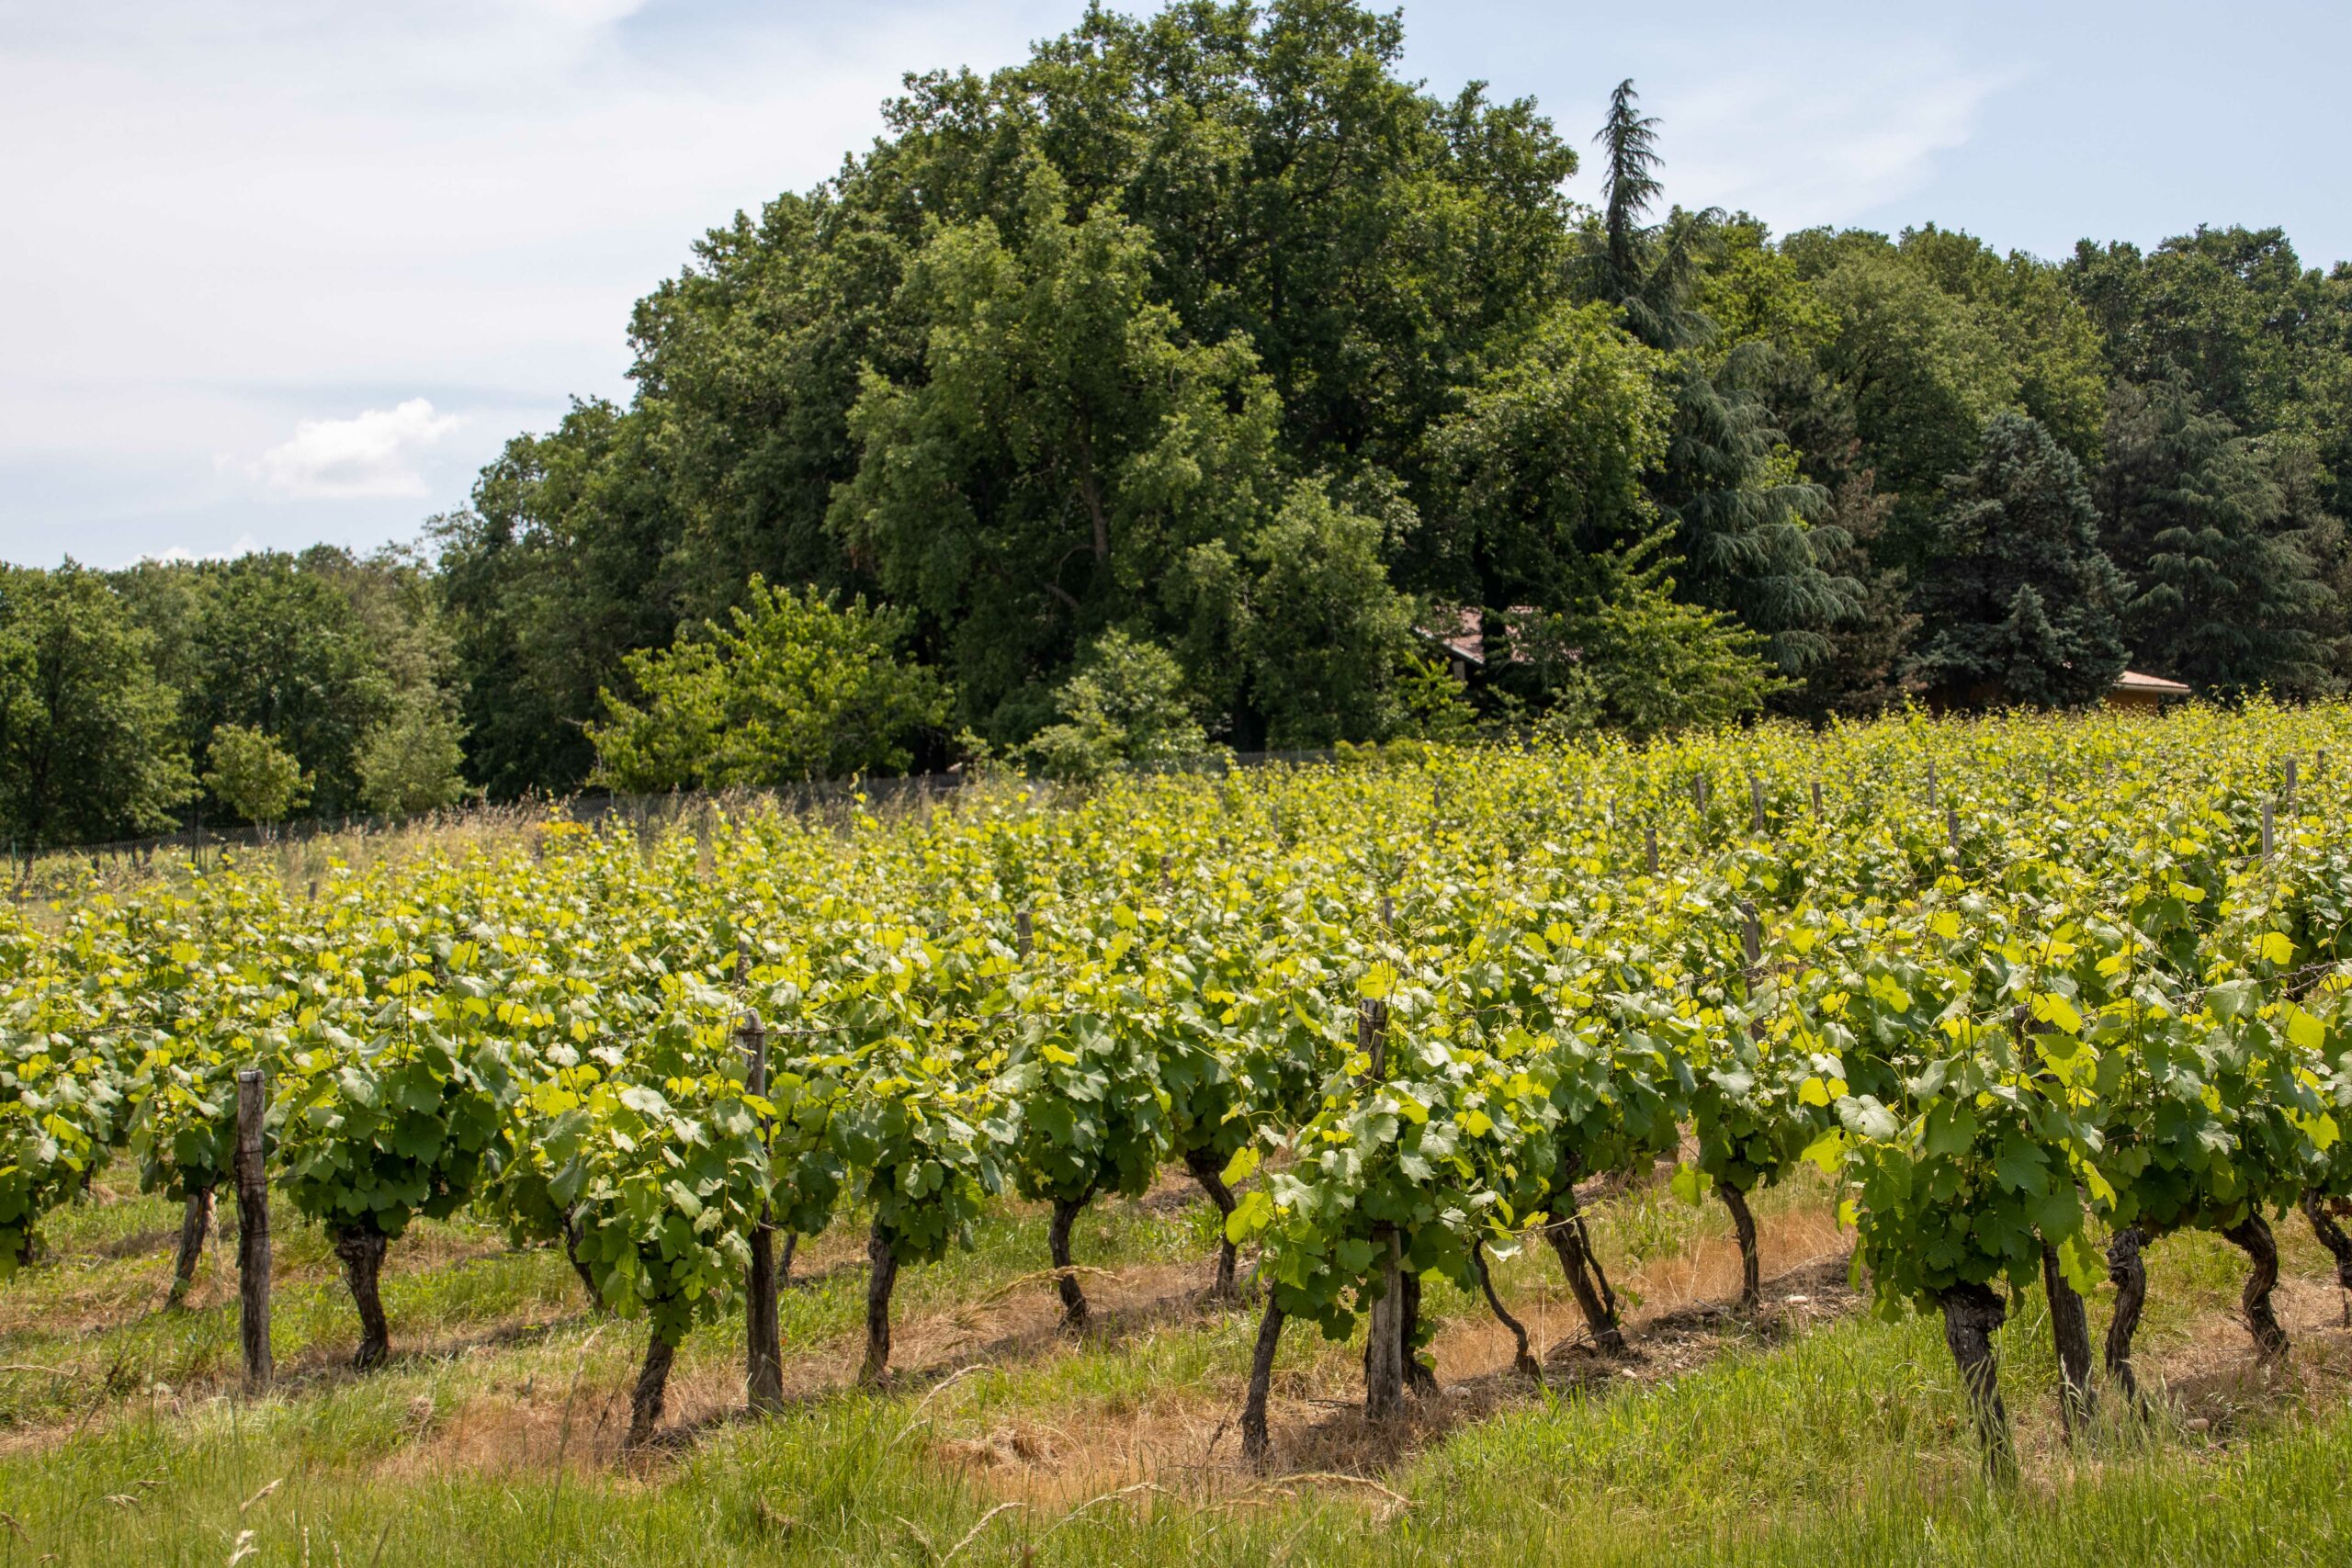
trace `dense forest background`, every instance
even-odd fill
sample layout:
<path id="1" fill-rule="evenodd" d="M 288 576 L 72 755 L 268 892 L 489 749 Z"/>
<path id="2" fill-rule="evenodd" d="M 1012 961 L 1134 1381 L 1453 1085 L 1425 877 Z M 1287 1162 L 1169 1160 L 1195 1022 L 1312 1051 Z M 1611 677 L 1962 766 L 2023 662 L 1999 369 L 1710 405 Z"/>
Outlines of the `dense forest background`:
<path id="1" fill-rule="evenodd" d="M 714 231 L 634 311 L 631 400 L 578 402 L 554 431 L 518 436 L 413 548 L 0 574 L 0 826 L 20 845 L 124 837 L 183 822 L 431 807 L 469 794 L 760 782 L 993 756 L 1074 769 L 1221 745 L 1250 750 L 1533 728 L 1654 730 L 1766 709 L 1815 720 L 1922 700 L 2064 705 L 2096 699 L 2127 663 L 2221 696 L 2339 691 L 2352 662 L 2352 266 L 2306 270 L 2280 231 L 2200 228 L 2152 249 L 2090 242 L 2046 261 L 1939 228 L 1773 234 L 1758 218 L 1669 204 L 1658 128 L 1621 87 L 1589 147 L 1528 103 L 1434 94 L 1399 75 L 1401 21 L 1341 0 L 1187 1 L 1144 20 L 1097 10 L 1012 69 L 910 76 L 879 141 L 825 184 Z M 1465 686 L 1439 642 L 1477 632 L 1487 661 Z M 1599 210 L 1561 194 L 1583 156 L 1604 164 Z"/>

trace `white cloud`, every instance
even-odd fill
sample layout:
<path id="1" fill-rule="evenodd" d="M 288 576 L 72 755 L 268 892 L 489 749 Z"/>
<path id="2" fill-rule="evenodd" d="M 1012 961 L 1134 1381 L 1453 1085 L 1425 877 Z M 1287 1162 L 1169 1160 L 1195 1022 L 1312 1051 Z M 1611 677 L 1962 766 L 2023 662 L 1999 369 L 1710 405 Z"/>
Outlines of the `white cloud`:
<path id="1" fill-rule="evenodd" d="M 1940 155 L 1965 145 L 1978 130 L 1990 99 L 2018 77 L 1971 63 L 1950 43 L 1929 39 L 1877 37 L 1843 44 L 1813 39 L 1802 56 L 1783 43 L 1737 35 L 1715 40 L 1718 49 L 1693 71 L 1663 73 L 1645 83 L 1645 110 L 1660 117 L 1668 196 L 1687 207 L 1717 206 L 1753 212 L 1782 232 L 1814 225 L 1859 223 L 1928 185 Z M 1602 164 L 1597 154 L 1588 158 L 1573 188 L 1584 199 L 1597 200 Z"/>
<path id="2" fill-rule="evenodd" d="M 239 536 L 227 548 L 201 551 L 184 546 L 175 546 L 161 550 L 145 552 L 123 563 L 124 568 L 146 562 L 169 565 L 193 563 L 209 560 L 231 559 L 254 551 L 262 547 L 254 535 L 249 532 Z"/>
<path id="3" fill-rule="evenodd" d="M 273 495 L 300 500 L 424 497 L 431 492 L 420 465 L 423 455 L 459 424 L 457 416 L 436 413 L 428 399 L 412 398 L 388 410 L 367 410 L 354 418 L 302 421 L 292 438 L 263 453 L 245 471 Z"/>

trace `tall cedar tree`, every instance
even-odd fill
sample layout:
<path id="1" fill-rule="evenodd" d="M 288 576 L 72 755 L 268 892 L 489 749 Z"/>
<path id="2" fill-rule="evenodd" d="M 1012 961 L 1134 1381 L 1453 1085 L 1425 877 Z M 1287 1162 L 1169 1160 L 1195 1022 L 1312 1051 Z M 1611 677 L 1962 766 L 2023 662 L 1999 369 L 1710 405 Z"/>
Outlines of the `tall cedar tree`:
<path id="1" fill-rule="evenodd" d="M 2284 692 L 2310 694 L 2327 686 L 2326 649 L 2318 629 L 2335 602 L 2288 512 L 2288 497 L 2259 448 L 2225 416 L 2204 411 L 2185 385 L 2170 381 L 2116 389 L 2099 489 L 2110 550 L 2140 587 L 2126 615 L 2140 665 L 2199 686 L 2229 693 L 2267 685 Z"/>
<path id="2" fill-rule="evenodd" d="M 1828 496 L 1781 457 L 1781 438 L 1764 403 L 1744 378 L 1762 372 L 1762 355 L 1736 349 L 1712 367 L 1700 351 L 1715 336 L 1715 325 L 1695 304 L 1702 267 L 1724 218 L 1720 212 L 1674 209 L 1661 225 L 1645 221 L 1663 190 L 1657 178 L 1657 120 L 1638 112 L 1638 96 L 1628 79 L 1613 92 L 1608 120 L 1595 140 L 1603 148 L 1605 204 L 1599 233 L 1589 235 L 1580 271 L 1590 294 L 1619 308 L 1628 330 L 1641 342 L 1672 359 L 1666 381 L 1674 410 L 1665 463 L 1650 484 L 1659 512 L 1676 526 L 1675 546 L 1686 563 L 1687 586 L 1705 603 L 1732 611 L 1766 637 L 1772 659 L 1786 671 L 1799 671 L 1828 652 L 1827 628 L 1859 612 L 1860 583 L 1822 569 L 1812 523 L 1826 516 Z"/>
<path id="3" fill-rule="evenodd" d="M 1916 674 L 1944 700 L 2064 706 L 2095 701 L 2109 689 L 2127 661 L 2120 614 L 2131 586 L 2098 545 L 2098 515 L 2080 465 L 2037 421 L 2007 412 L 1987 423 L 1975 464 L 1950 480 L 1920 599 L 1929 633 L 1915 661 Z"/>

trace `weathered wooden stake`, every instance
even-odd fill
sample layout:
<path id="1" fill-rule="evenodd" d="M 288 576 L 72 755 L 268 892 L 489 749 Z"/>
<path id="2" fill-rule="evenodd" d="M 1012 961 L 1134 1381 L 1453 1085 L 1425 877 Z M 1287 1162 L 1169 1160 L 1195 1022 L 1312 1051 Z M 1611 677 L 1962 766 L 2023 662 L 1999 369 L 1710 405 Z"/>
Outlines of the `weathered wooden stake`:
<path id="1" fill-rule="evenodd" d="M 1392 1225 L 1375 1225 L 1372 1240 L 1380 1252 L 1381 1288 L 1372 1306 L 1365 1355 L 1365 1413 L 1368 1420 L 1390 1420 L 1401 1412 L 1405 1376 L 1404 1292 L 1401 1240 Z M 1367 998 L 1359 1001 L 1359 1047 L 1369 1058 L 1364 1082 L 1377 1082 L 1385 1077 L 1387 1007 L 1384 1000 Z"/>
<path id="2" fill-rule="evenodd" d="M 2274 807 L 2269 802 L 2265 802 L 2262 807 L 2260 831 L 2260 851 L 2262 859 L 2267 862 L 2272 858 L 2274 846 Z"/>
<path id="3" fill-rule="evenodd" d="M 1824 816 L 1822 788 L 1818 780 L 1814 780 L 1810 787 L 1812 809 L 1816 821 L 1820 820 Z"/>
<path id="4" fill-rule="evenodd" d="M 772 1414 L 783 1410 L 777 1277 L 775 1260 L 775 1229 L 769 1204 L 763 1199 L 750 1237 L 751 1254 L 746 1283 L 747 1389 L 750 1406 L 756 1413 Z M 737 1032 L 746 1063 L 746 1089 L 751 1095 L 765 1098 L 767 1072 L 767 1048 L 765 1032 L 756 1012 L 746 1010 Z M 762 1134 L 764 1142 L 768 1132 L 763 1117 Z"/>
<path id="5" fill-rule="evenodd" d="M 2294 808 L 2298 780 L 2298 766 L 2296 759 L 2290 756 L 2284 760 L 2283 775 L 2283 797 L 2287 809 L 2291 812 Z"/>
<path id="6" fill-rule="evenodd" d="M 1948 806 L 1946 809 L 1946 823 L 1949 844 L 1955 858 L 1961 855 L 1961 830 L 1956 807 Z"/>
<path id="7" fill-rule="evenodd" d="M 1931 758 L 1927 764 L 1927 803 L 1931 809 L 1937 803 L 1937 773 L 1935 762 Z"/>
<path id="8" fill-rule="evenodd" d="M 1023 960 L 1030 956 L 1034 950 L 1034 931 L 1032 917 L 1030 911 L 1023 909 L 1015 913 L 1016 947 L 1019 954 Z"/>
<path id="9" fill-rule="evenodd" d="M 1752 830 L 1761 834 L 1766 829 L 1763 788 L 1759 780 L 1752 776 L 1749 780 L 1752 815 Z"/>
<path id="10" fill-rule="evenodd" d="M 267 1098 L 263 1070 L 256 1066 L 239 1070 L 237 1131 L 233 1165 L 239 1215 L 240 1335 L 244 1364 L 244 1388 L 249 1394 L 266 1392 L 274 1378 L 269 1330 L 271 1258 L 264 1139 Z"/>
<path id="11" fill-rule="evenodd" d="M 1648 874 L 1654 878 L 1658 874 L 1659 863 L 1656 828 L 1652 826 L 1645 829 L 1647 866 Z"/>

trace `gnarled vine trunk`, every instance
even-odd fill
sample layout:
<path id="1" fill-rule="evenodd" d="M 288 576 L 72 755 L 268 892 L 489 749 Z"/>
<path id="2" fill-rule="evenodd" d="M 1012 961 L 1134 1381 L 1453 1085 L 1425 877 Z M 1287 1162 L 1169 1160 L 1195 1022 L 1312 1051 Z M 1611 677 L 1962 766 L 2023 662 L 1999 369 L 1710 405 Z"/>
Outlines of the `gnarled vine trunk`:
<path id="1" fill-rule="evenodd" d="M 1743 1314 L 1754 1314 L 1760 1306 L 1760 1261 L 1758 1247 L 1756 1224 L 1745 1193 L 1726 1183 L 1717 1182 L 1717 1190 L 1732 1219 L 1742 1262 L 1742 1283 L 1736 1309 Z"/>
<path id="2" fill-rule="evenodd" d="M 1604 1354 L 1623 1355 L 1627 1348 L 1616 1314 L 1614 1296 L 1594 1254 L 1574 1194 L 1575 1166 L 1564 1159 L 1555 1179 L 1557 1212 L 1544 1229 L 1546 1237 L 1560 1260 L 1569 1288 L 1585 1319 L 1594 1346 Z"/>
<path id="3" fill-rule="evenodd" d="M 362 1322 L 362 1338 L 352 1363 L 355 1369 L 367 1371 L 381 1365 L 389 1356 L 389 1331 L 379 1295 L 380 1270 L 389 1243 L 385 1236 L 370 1227 L 349 1226 L 337 1229 L 334 1246 Z"/>
<path id="4" fill-rule="evenodd" d="M 775 1280 L 779 1291 L 792 1286 L 791 1271 L 799 1235 L 797 1231 L 785 1231 L 775 1268 Z"/>
<path id="5" fill-rule="evenodd" d="M 1270 1396 L 1271 1376 L 1284 1320 L 1283 1309 L 1271 1299 L 1271 1291 L 1254 1345 L 1250 1374 L 1240 1425 L 1244 1459 L 1253 1466 L 1262 1466 L 1270 1453 L 1270 1440 L 1267 1409 Z"/>
<path id="6" fill-rule="evenodd" d="M 582 1284 L 592 1309 L 601 1308 L 602 1302 L 595 1277 L 591 1268 L 580 1256 L 579 1247 L 585 1235 L 575 1207 L 566 1214 L 563 1230 L 563 1244 L 568 1259 Z"/>
<path id="7" fill-rule="evenodd" d="M 1505 1306 L 1493 1284 L 1483 1243 L 1475 1243 L 1471 1260 L 1475 1275 L 1492 1313 L 1513 1335 L 1515 1345 L 1513 1369 L 1520 1375 L 1541 1381 L 1541 1366 L 1531 1352 L 1529 1336 L 1525 1327 Z"/>
<path id="8" fill-rule="evenodd" d="M 2329 1209 L 2329 1201 L 2315 1190 L 2304 1193 L 2301 1205 L 2316 1237 L 2335 1259 L 2340 1291 L 2343 1294 L 2344 1326 L 2352 1327 L 2352 1235 L 2348 1235 Z"/>
<path id="9" fill-rule="evenodd" d="M 1978 1430 L 1988 1472 L 1997 1479 L 2014 1475 L 2015 1461 L 2007 1411 L 1999 1393 L 1996 1364 L 1989 1337 L 2005 1323 L 2007 1307 L 1998 1293 L 1985 1284 L 1961 1284 L 1944 1291 L 1940 1298 L 1947 1344 L 1961 1373 Z"/>
<path id="10" fill-rule="evenodd" d="M 2132 1362 L 2132 1343 L 2145 1303 L 2147 1281 L 2143 1252 L 2148 1237 L 2138 1226 L 2128 1226 L 2114 1234 L 2108 1249 L 2109 1277 L 2115 1289 L 2115 1303 L 2105 1343 L 2104 1359 L 2107 1375 L 2137 1410 L 2142 1403 Z"/>
<path id="11" fill-rule="evenodd" d="M 2289 1338 L 2277 1315 L 2271 1297 L 2278 1279 L 2279 1268 L 2275 1237 L 2267 1220 L 2258 1210 L 2250 1213 L 2245 1220 L 2222 1233 L 2248 1254 L 2252 1266 L 2241 1297 L 2246 1324 L 2262 1361 L 2269 1364 L 2284 1359 L 2289 1350 Z"/>
<path id="12" fill-rule="evenodd" d="M 865 1357 L 858 1377 L 860 1385 L 878 1384 L 887 1371 L 891 1345 L 889 1308 L 899 1265 L 882 1222 L 877 1218 L 870 1233 L 868 1248 L 871 1269 L 868 1285 L 866 1314 L 867 1342 Z"/>
<path id="13" fill-rule="evenodd" d="M 2051 1320 L 2052 1338 L 2062 1377 L 2060 1404 L 2063 1427 L 2070 1438 L 2085 1426 L 2093 1409 L 2094 1396 L 2091 1382 L 2091 1352 L 2085 1301 L 2064 1276 L 2056 1249 L 2045 1240 L 2041 1246 L 2042 1269 Z"/>
<path id="14" fill-rule="evenodd" d="M 667 1382 L 673 1361 L 676 1346 L 657 1329 L 650 1334 L 642 1368 L 632 1391 L 630 1422 L 623 1446 L 634 1450 L 649 1440 L 658 1427 L 663 1412 Z"/>
<path id="15" fill-rule="evenodd" d="M 1074 1222 L 1091 1196 L 1091 1192 L 1076 1201 L 1056 1200 L 1048 1232 L 1049 1250 L 1057 1275 L 1057 1287 L 1063 1307 L 1061 1327 L 1072 1330 L 1082 1328 L 1089 1318 L 1089 1306 L 1074 1269 L 1071 1252 L 1071 1233 Z"/>
<path id="16" fill-rule="evenodd" d="M 195 1282 L 201 1254 L 214 1222 L 217 1198 L 213 1188 L 206 1187 L 191 1191 L 186 1200 L 172 1285 L 167 1299 L 167 1309 L 182 1308 Z"/>
<path id="17" fill-rule="evenodd" d="M 1224 1222 L 1230 1219 L 1237 1202 L 1212 1155 L 1204 1150 L 1193 1150 L 1184 1156 L 1188 1171 L 1214 1204 L 1220 1214 L 1219 1245 L 1216 1279 L 1211 1293 L 1213 1299 L 1230 1300 L 1236 1296 L 1237 1246 L 1225 1235 Z"/>

